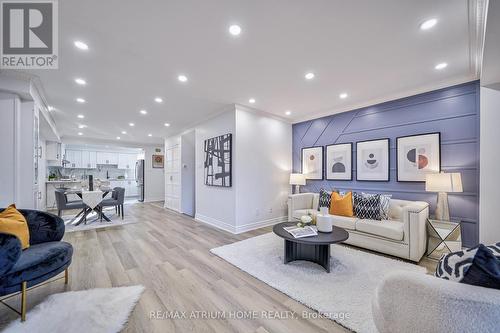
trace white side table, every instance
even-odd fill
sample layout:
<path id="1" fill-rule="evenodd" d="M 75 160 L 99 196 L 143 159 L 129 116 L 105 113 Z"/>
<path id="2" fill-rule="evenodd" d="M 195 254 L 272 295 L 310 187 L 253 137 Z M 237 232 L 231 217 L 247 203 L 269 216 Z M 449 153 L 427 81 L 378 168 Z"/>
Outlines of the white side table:
<path id="1" fill-rule="evenodd" d="M 460 221 L 447 221 L 432 219 L 428 218 L 427 221 L 428 240 L 427 245 L 427 258 L 439 260 L 443 254 L 462 250 L 462 243 Z"/>

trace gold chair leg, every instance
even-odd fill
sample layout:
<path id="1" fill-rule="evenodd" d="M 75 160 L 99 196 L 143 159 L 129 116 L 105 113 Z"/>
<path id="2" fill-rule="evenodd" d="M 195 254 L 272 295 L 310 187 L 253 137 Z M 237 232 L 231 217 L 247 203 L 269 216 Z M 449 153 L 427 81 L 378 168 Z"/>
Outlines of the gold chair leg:
<path id="1" fill-rule="evenodd" d="M 26 319 L 26 305 L 27 299 L 26 301 L 27 293 L 27 282 L 22 282 L 21 295 L 21 320 L 23 323 Z"/>
<path id="2" fill-rule="evenodd" d="M 69 272 L 67 267 L 65 270 L 64 283 L 67 285 L 69 281 Z"/>

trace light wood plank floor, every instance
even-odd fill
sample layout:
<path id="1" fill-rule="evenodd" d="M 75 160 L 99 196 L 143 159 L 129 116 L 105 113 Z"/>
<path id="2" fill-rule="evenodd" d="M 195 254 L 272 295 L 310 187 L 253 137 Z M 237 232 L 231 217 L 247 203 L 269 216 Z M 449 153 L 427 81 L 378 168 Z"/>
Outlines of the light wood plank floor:
<path id="1" fill-rule="evenodd" d="M 70 283 L 66 287 L 61 279 L 28 291 L 28 310 L 43 301 L 48 295 L 69 290 L 80 290 L 102 287 L 110 287 L 143 284 L 146 289 L 130 318 L 124 332 L 342 332 L 348 331 L 328 319 L 310 319 L 302 318 L 303 311 L 314 314 L 315 312 L 210 253 L 209 249 L 272 231 L 269 227 L 238 235 L 234 235 L 197 222 L 183 215 L 163 209 L 157 202 L 125 206 L 125 214 L 138 222 L 118 227 L 67 233 L 63 239 L 74 246 L 74 255 L 70 271 Z M 150 314 L 157 311 L 210 311 L 217 314 L 226 311 L 265 311 L 278 312 L 293 311 L 298 314 L 298 319 L 270 319 L 266 318 L 248 319 L 225 318 L 221 319 L 151 319 Z M 18 317 L 4 306 L 0 304 L 0 329 Z M 9 299 L 9 304 L 19 307 L 19 296 Z M 421 262 L 431 271 L 435 264 L 431 262 Z"/>

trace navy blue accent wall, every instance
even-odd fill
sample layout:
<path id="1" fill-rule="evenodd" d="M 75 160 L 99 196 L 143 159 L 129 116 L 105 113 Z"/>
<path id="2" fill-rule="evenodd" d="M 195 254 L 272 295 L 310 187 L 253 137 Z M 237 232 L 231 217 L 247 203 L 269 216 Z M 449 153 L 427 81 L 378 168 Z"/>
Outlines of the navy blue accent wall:
<path id="1" fill-rule="evenodd" d="M 376 139 L 390 137 L 390 182 L 356 182 L 355 143 L 353 147 L 353 181 L 344 181 L 308 180 L 307 185 L 301 188 L 301 192 L 318 192 L 321 188 L 330 189 L 334 188 L 350 190 L 393 194 L 393 198 L 425 201 L 431 203 L 431 214 L 435 209 L 436 194 L 425 192 L 425 183 L 396 182 L 396 138 L 400 136 L 413 135 L 432 132 L 441 132 L 441 169 L 446 172 L 461 172 L 464 192 L 449 194 L 450 214 L 452 218 L 461 220 L 463 245 L 468 247 L 478 244 L 479 194 L 479 81 L 468 83 L 346 112 L 299 123 L 293 125 L 293 172 L 300 172 L 301 148 Z"/>

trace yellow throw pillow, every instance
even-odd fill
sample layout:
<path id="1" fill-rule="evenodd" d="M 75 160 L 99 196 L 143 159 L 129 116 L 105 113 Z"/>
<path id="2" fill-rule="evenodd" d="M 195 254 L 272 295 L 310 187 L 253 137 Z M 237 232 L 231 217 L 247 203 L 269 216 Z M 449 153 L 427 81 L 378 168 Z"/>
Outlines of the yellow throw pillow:
<path id="1" fill-rule="evenodd" d="M 5 211 L 0 212 L 0 233 L 4 233 L 13 235 L 19 238 L 23 250 L 29 247 L 29 230 L 27 222 L 25 218 L 16 208 L 14 203 L 4 210 Z"/>
<path id="2" fill-rule="evenodd" d="M 329 212 L 332 215 L 336 215 L 350 217 L 354 216 L 353 211 L 352 192 L 348 192 L 343 198 L 338 192 L 332 192 L 331 201 Z"/>

